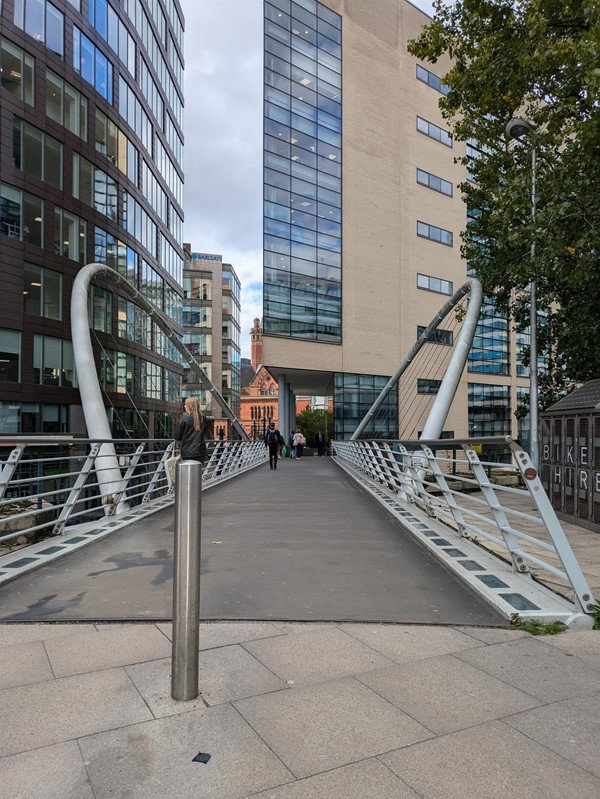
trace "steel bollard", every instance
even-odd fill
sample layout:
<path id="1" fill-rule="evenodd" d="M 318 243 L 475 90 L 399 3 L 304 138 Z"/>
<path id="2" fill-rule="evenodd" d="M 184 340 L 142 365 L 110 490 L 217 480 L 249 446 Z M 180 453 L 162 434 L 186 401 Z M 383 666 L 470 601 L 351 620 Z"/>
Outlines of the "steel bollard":
<path id="1" fill-rule="evenodd" d="M 172 674 L 171 695 L 173 699 L 181 701 L 195 699 L 198 694 L 200 585 L 202 464 L 196 461 L 187 460 L 178 462 L 176 466 L 175 499 L 175 530 L 173 576 Z"/>

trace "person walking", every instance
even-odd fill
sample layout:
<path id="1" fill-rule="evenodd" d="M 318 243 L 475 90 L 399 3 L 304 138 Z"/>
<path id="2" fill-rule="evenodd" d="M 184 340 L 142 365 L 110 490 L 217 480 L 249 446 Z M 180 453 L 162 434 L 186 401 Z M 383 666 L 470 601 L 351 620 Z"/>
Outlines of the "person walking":
<path id="1" fill-rule="evenodd" d="M 207 455 L 206 438 L 208 427 L 208 421 L 201 412 L 198 398 L 194 396 L 186 397 L 184 408 L 184 413 L 176 424 L 174 435 L 175 441 L 180 441 L 180 454 L 182 460 L 194 460 L 204 464 Z"/>
<path id="2" fill-rule="evenodd" d="M 291 459 L 295 459 L 297 453 L 295 443 L 294 445 L 295 432 L 293 429 L 289 437 L 289 441 L 290 455 Z"/>
<path id="3" fill-rule="evenodd" d="M 296 450 L 296 459 L 300 459 L 302 457 L 303 449 L 306 444 L 306 440 L 304 436 L 301 431 L 297 431 L 294 435 L 293 444 Z"/>
<path id="4" fill-rule="evenodd" d="M 283 439 L 279 432 L 275 427 L 274 423 L 270 422 L 268 431 L 265 437 L 265 445 L 268 449 L 269 453 L 269 461 L 270 469 L 277 469 L 278 451 L 280 444 L 283 443 Z"/>
<path id="5" fill-rule="evenodd" d="M 324 456 L 325 444 L 325 437 L 322 431 L 319 430 L 316 436 L 316 440 L 318 455 L 320 457 Z"/>

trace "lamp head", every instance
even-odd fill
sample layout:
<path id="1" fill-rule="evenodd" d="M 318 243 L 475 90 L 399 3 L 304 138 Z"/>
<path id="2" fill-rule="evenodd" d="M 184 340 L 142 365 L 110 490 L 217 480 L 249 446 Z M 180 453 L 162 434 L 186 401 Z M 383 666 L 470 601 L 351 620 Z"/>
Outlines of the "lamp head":
<path id="1" fill-rule="evenodd" d="M 522 117 L 512 117 L 506 125 L 505 132 L 508 138 L 517 140 L 537 129 L 535 125 L 527 119 Z"/>

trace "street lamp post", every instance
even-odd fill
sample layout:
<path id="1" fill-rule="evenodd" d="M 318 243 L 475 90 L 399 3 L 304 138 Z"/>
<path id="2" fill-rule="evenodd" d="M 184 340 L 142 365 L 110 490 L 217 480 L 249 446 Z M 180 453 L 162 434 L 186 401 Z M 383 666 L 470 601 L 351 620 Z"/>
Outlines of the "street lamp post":
<path id="1" fill-rule="evenodd" d="M 535 469 L 539 471 L 539 441 L 538 418 L 537 338 L 537 290 L 536 281 L 534 277 L 530 281 L 530 397 L 529 401 L 530 411 L 530 456 Z M 517 141 L 535 130 L 536 126 L 526 118 L 514 117 L 506 125 L 506 136 Z M 535 145 L 531 150 L 532 181 L 531 186 L 531 206 L 532 220 L 535 227 L 537 204 L 536 171 L 537 155 Z M 535 228 L 531 239 L 531 260 L 535 269 L 536 245 Z"/>

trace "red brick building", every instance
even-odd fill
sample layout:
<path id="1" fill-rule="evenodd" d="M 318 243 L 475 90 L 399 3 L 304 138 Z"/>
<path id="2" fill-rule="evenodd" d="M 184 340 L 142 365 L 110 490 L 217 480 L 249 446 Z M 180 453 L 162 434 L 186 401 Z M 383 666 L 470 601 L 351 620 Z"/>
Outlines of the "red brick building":
<path id="1" fill-rule="evenodd" d="M 245 381 L 242 377 L 240 422 L 252 440 L 260 439 L 265 436 L 269 424 L 272 420 L 277 427 L 278 421 L 278 386 L 266 368 L 262 366 L 262 327 L 259 319 L 255 317 L 253 327 L 251 331 L 251 365 L 254 375 L 246 386 Z"/>

